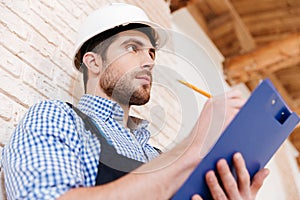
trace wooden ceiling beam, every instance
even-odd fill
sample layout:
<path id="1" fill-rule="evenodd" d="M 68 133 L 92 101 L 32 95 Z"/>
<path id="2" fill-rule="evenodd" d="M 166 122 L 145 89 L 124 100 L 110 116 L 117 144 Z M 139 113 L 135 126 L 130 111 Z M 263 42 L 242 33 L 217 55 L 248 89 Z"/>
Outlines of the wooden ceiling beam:
<path id="1" fill-rule="evenodd" d="M 291 35 L 291 32 L 285 32 L 285 33 L 269 34 L 257 35 L 256 34 L 255 39 L 257 46 L 263 46 L 271 42 L 275 41 L 280 40 Z"/>
<path id="2" fill-rule="evenodd" d="M 279 33 L 290 32 L 294 32 L 298 30 L 300 30 L 299 26 L 295 26 L 295 24 L 300 24 L 300 17 L 295 15 L 288 17 L 281 17 L 269 19 L 261 19 L 261 20 L 249 23 L 247 23 L 247 26 L 253 35 L 257 36 L 259 35 L 270 34 Z M 268 24 L 266 27 L 266 23 Z M 272 29 L 269 28 L 272 27 Z"/>
<path id="3" fill-rule="evenodd" d="M 207 5 L 215 15 L 219 15 L 223 13 L 228 12 L 228 9 L 224 1 L 222 0 L 195 0 L 198 1 L 202 1 L 206 3 Z"/>
<path id="4" fill-rule="evenodd" d="M 289 106 L 293 111 L 297 110 L 297 106 L 294 102 L 293 99 L 292 99 L 287 91 L 280 81 L 274 74 L 270 74 L 268 77 L 274 85 L 285 101 L 286 101 Z"/>
<path id="5" fill-rule="evenodd" d="M 300 56 L 300 33 L 289 36 L 286 38 L 279 41 L 274 42 L 257 49 L 249 53 L 231 58 L 225 60 L 224 65 L 224 71 L 228 80 L 231 84 L 235 84 L 241 82 L 245 82 L 250 80 L 250 74 L 257 72 L 261 72 L 265 74 L 271 74 L 268 72 L 273 72 L 282 68 L 291 66 L 291 65 L 299 62 Z"/>
<path id="6" fill-rule="evenodd" d="M 224 7 L 221 13 L 221 10 L 219 15 L 218 13 L 218 17 L 211 19 L 208 25 L 212 34 L 212 38 L 217 38 L 221 37 L 222 39 L 222 35 L 230 30 L 230 34 L 235 34 L 240 46 L 240 52 L 238 53 L 243 53 L 248 52 L 252 50 L 256 47 L 255 41 L 251 34 L 249 30 L 241 18 L 238 13 L 229 0 L 218 0 L 214 1 L 210 0 L 206 0 L 206 3 L 211 6 L 209 7 L 212 9 L 219 6 L 223 6 Z"/>
<path id="7" fill-rule="evenodd" d="M 186 6 L 190 0 L 165 0 L 169 5 L 171 13 L 172 12 L 173 12 L 181 8 Z"/>
<path id="8" fill-rule="evenodd" d="M 255 4 L 255 2 L 254 1 L 244 0 L 231 0 L 233 5 L 234 5 L 241 15 L 249 14 L 257 12 L 262 12 L 267 11 L 267 12 L 274 9 L 281 8 L 281 9 L 288 8 L 296 7 L 300 5 L 300 1 L 298 0 L 285 0 L 287 1 L 279 0 L 274 0 L 262 1 L 258 1 L 260 2 Z"/>
<path id="9" fill-rule="evenodd" d="M 247 25 L 252 23 L 256 23 L 258 21 L 257 19 L 259 18 L 259 21 L 263 21 L 275 19 L 280 19 L 284 18 L 297 17 L 298 14 L 299 16 L 300 10 L 300 5 L 297 7 L 287 7 L 285 8 L 279 7 L 275 9 L 271 9 L 267 11 L 254 11 L 246 15 L 241 15 L 243 20 Z M 287 25 L 289 25 L 288 23 Z"/>
<path id="10" fill-rule="evenodd" d="M 297 126 L 293 131 L 289 137 L 290 141 L 294 144 L 298 151 L 300 151 L 300 124 L 297 125 Z"/>
<path id="11" fill-rule="evenodd" d="M 255 41 L 252 36 L 249 30 L 242 20 L 238 13 L 230 2 L 229 0 L 223 0 L 225 3 L 233 18 L 235 32 L 239 41 L 241 48 L 241 53 L 249 52 L 250 51 L 254 49 L 255 49 L 256 46 Z"/>

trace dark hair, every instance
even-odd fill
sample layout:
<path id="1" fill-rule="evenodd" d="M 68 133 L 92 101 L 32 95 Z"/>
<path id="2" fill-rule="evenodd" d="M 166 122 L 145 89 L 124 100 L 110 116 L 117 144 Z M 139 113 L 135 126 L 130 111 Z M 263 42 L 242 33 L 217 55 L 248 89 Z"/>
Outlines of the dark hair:
<path id="1" fill-rule="evenodd" d="M 94 52 L 99 54 L 102 58 L 104 61 L 106 58 L 106 53 L 109 46 L 114 40 L 115 38 L 111 36 L 113 36 L 121 32 L 129 30 L 136 30 L 142 32 L 147 35 L 150 40 L 151 44 L 155 47 L 157 46 L 157 35 L 155 31 L 150 27 L 148 25 L 136 23 L 130 23 L 132 24 L 125 25 L 121 25 L 105 31 L 93 37 L 84 43 L 81 48 L 77 55 L 77 59 L 76 62 L 80 61 L 80 67 L 79 72 L 80 70 L 83 74 L 84 88 L 86 93 L 86 88 L 88 77 L 88 72 L 87 68 L 83 62 L 82 61 L 84 54 L 88 52 Z"/>

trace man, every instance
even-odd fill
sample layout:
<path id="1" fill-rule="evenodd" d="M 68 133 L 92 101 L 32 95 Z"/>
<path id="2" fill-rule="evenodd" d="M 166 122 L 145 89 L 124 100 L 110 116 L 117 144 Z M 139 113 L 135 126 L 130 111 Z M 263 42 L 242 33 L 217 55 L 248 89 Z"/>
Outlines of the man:
<path id="1" fill-rule="evenodd" d="M 213 109 L 223 115 L 223 98 L 215 98 L 208 100 L 195 126 L 188 137 L 172 150 L 160 155 L 157 150 L 148 144 L 149 134 L 146 122 L 139 119 L 129 117 L 129 110 L 131 105 L 143 105 L 149 100 L 152 81 L 152 74 L 157 46 L 163 45 L 165 37 L 147 17 L 143 11 L 137 7 L 125 4 L 114 4 L 104 7 L 90 15 L 81 30 L 81 34 L 76 45 L 74 57 L 74 66 L 83 72 L 86 93 L 75 108 L 60 101 L 44 101 L 31 107 L 17 127 L 9 144 L 3 149 L 3 167 L 5 175 L 5 182 L 8 199 L 106 199 L 170 199 L 201 160 L 200 153 L 205 138 L 210 132 L 211 119 Z M 207 173 L 207 183 L 214 199 L 254 199 L 269 171 L 263 170 L 257 173 L 251 183 L 242 156 L 237 153 L 233 158 L 238 178 L 236 183 L 224 159 L 217 162 L 217 169 L 224 187 L 221 187 L 213 170 Z M 235 91 L 226 94 L 226 113 L 225 120 L 227 125 L 238 111 L 244 102 Z M 196 193 L 193 199 L 202 199 Z M 116 164 L 115 160 L 123 161 Z"/>

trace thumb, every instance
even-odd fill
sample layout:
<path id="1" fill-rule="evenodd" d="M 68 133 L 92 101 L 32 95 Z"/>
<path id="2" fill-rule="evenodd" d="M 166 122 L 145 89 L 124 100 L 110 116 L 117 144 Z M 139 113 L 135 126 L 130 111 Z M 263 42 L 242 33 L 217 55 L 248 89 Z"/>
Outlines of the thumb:
<path id="1" fill-rule="evenodd" d="M 197 194 L 196 194 L 192 196 L 192 200 L 204 200 L 201 198 L 202 197 Z"/>
<path id="2" fill-rule="evenodd" d="M 264 181 L 269 174 L 269 170 L 265 168 L 263 169 L 262 169 L 258 172 L 257 172 L 253 178 L 251 186 L 251 190 L 252 194 L 256 194 L 261 187 Z"/>

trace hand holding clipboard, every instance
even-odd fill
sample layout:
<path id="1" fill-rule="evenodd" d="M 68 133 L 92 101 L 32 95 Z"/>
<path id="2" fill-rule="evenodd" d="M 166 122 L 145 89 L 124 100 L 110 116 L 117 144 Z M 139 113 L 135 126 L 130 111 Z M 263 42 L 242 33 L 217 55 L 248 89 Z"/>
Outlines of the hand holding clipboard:
<path id="1" fill-rule="evenodd" d="M 245 160 L 247 168 L 251 177 L 253 177 L 256 172 L 265 166 L 280 146 L 293 130 L 300 120 L 296 113 L 292 112 L 288 107 L 280 95 L 270 81 L 266 79 L 257 87 L 240 111 L 225 130 L 211 150 L 203 159 L 183 185 L 172 198 L 174 200 L 181 200 L 190 199 L 195 194 L 200 194 L 204 200 L 212 199 L 211 195 L 205 181 L 205 176 L 206 172 L 212 169 L 215 170 L 215 165 L 218 160 L 222 158 L 226 159 L 228 164 L 232 167 L 232 155 L 236 152 L 241 152 Z"/>

